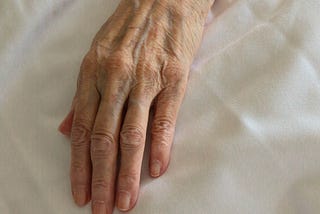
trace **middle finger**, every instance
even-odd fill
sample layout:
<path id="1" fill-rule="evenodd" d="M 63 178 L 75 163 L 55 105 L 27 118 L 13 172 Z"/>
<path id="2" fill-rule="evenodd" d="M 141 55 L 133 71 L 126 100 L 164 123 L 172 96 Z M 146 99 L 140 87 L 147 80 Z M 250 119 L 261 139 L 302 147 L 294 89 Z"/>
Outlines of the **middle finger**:
<path id="1" fill-rule="evenodd" d="M 128 83 L 121 83 L 118 81 L 108 81 L 108 87 L 104 90 L 95 122 L 91 138 L 91 155 L 93 172 L 92 173 L 92 210 L 93 214 L 99 214 L 112 213 L 114 205 L 114 189 L 116 173 L 116 168 L 118 145 L 118 138 L 121 121 L 121 117 L 125 101 L 127 97 L 127 93 L 128 89 L 123 89 L 127 87 Z"/>
<path id="2" fill-rule="evenodd" d="M 137 90 L 133 90 L 130 94 L 128 101 L 128 107 L 121 131 L 120 136 L 120 149 L 121 153 L 120 168 L 118 177 L 117 192 L 117 208 L 122 211 L 127 211 L 133 207 L 136 202 L 138 197 L 140 176 L 141 167 L 143 156 L 149 112 L 152 99 L 152 96 L 141 96 L 144 92 L 139 93 Z"/>

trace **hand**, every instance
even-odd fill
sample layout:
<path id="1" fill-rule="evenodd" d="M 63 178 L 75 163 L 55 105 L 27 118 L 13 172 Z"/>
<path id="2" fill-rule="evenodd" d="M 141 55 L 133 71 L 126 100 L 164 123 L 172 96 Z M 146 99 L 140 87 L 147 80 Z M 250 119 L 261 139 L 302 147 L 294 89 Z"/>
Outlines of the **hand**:
<path id="1" fill-rule="evenodd" d="M 82 63 L 78 81 L 77 89 L 70 112 L 58 129 L 66 135 L 71 135 L 71 165 L 70 176 L 73 196 L 76 203 L 81 206 L 92 200 L 92 209 L 94 214 L 107 213 L 112 213 L 115 195 L 118 209 L 125 212 L 134 206 L 138 197 L 141 167 L 146 136 L 146 132 L 150 107 L 154 107 L 154 118 L 152 122 L 151 133 L 150 176 L 157 177 L 164 173 L 168 166 L 171 148 L 177 116 L 185 92 L 190 65 L 201 40 L 207 13 L 213 1 L 205 0 L 160 0 L 156 1 L 146 0 L 122 0 L 114 13 L 102 27 L 96 36 Z M 116 163 L 119 154 L 120 164 Z"/>

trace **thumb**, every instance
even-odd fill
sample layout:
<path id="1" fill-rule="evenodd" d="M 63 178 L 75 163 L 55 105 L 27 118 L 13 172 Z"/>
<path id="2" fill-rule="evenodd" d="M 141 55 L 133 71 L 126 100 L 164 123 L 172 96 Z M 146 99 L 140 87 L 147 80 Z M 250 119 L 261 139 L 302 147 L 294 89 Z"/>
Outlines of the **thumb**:
<path id="1" fill-rule="evenodd" d="M 67 116 L 65 118 L 61 123 L 59 126 L 58 130 L 64 135 L 68 136 L 69 137 L 70 137 L 72 125 L 73 117 L 74 113 L 74 109 L 71 109 Z"/>
<path id="2" fill-rule="evenodd" d="M 68 136 L 66 137 L 70 137 L 72 125 L 73 121 L 75 105 L 75 97 L 72 103 L 71 109 L 67 115 L 64 119 L 60 124 L 58 128 L 58 129 L 62 134 Z"/>

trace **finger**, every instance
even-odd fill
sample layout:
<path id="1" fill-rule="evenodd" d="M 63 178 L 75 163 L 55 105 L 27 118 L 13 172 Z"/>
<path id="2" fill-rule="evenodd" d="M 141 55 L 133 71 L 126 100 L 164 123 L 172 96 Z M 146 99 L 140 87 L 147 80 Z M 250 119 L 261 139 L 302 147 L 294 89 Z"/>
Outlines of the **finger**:
<path id="1" fill-rule="evenodd" d="M 90 138 L 91 132 L 94 122 L 95 117 L 98 107 L 100 97 L 94 86 L 95 82 L 90 76 L 87 71 L 79 73 L 81 77 L 79 82 L 77 92 L 79 96 L 77 97 L 77 101 L 74 107 L 74 111 L 73 118 L 71 133 L 71 159 L 70 178 L 73 196 L 76 203 L 80 206 L 85 205 L 90 199 L 91 173 L 90 146 Z M 85 65 L 87 62 L 84 62 Z"/>
<path id="2" fill-rule="evenodd" d="M 136 202 L 138 197 L 140 176 L 141 166 L 142 162 L 146 136 L 146 132 L 148 120 L 150 105 L 153 98 L 147 98 L 137 95 L 137 93 L 133 91 L 130 96 L 128 103 L 128 108 L 123 125 L 121 129 L 120 138 L 120 153 L 121 151 L 120 169 L 117 182 L 118 182 L 117 191 L 117 206 L 119 210 L 123 211 L 127 211 L 133 207 Z"/>
<path id="3" fill-rule="evenodd" d="M 91 155 L 93 171 L 92 176 L 92 210 L 93 214 L 108 213 L 112 213 L 114 205 L 114 189 L 116 173 L 117 158 L 118 144 L 117 145 L 123 108 L 127 95 L 126 91 L 129 91 L 128 87 L 128 83 L 123 83 L 123 85 L 117 81 L 110 81 L 110 83 L 102 96 L 93 131 L 91 138 Z"/>
<path id="4" fill-rule="evenodd" d="M 71 165 L 70 176 L 73 196 L 76 203 L 80 206 L 85 205 L 90 199 L 91 170 L 90 149 L 90 137 L 93 124 L 99 100 L 99 96 L 96 94 L 91 94 L 92 98 L 88 102 L 89 99 L 84 100 L 80 99 L 79 104 L 75 107 L 74 120 L 71 133 Z"/>
<path id="5" fill-rule="evenodd" d="M 158 95 L 157 100 L 154 107 L 155 107 L 154 116 L 151 127 L 151 145 L 149 166 L 150 168 L 150 175 L 153 177 L 157 177 L 164 173 L 167 168 L 169 162 L 170 156 L 171 146 L 172 146 L 176 122 L 180 106 L 183 99 L 185 88 L 184 84 L 178 85 L 166 88 Z"/>

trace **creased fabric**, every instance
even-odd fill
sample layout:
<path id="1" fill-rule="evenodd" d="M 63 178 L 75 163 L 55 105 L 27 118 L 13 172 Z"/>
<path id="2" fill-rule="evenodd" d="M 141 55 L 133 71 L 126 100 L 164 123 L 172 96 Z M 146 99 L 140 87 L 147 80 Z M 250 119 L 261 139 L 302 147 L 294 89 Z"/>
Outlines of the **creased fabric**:
<path id="1" fill-rule="evenodd" d="M 320 6 L 320 2 L 316 0 L 301 1 L 297 0 L 217 0 L 211 12 L 202 44 L 192 66 L 187 92 L 180 111 L 169 170 L 160 179 L 151 179 L 148 175 L 147 155 L 143 164 L 140 197 L 136 207 L 130 213 L 149 214 L 175 213 L 272 214 L 320 214 Z M 70 150 L 69 141 L 57 132 L 57 127 L 69 110 L 76 86 L 76 81 L 81 61 L 98 29 L 112 13 L 119 1 L 105 0 L 83 1 L 66 0 L 52 1 L 1 0 L 0 5 L 0 214 L 7 214 L 65 214 L 90 213 L 90 205 L 79 209 L 72 201 L 69 184 L 69 172 Z"/>

